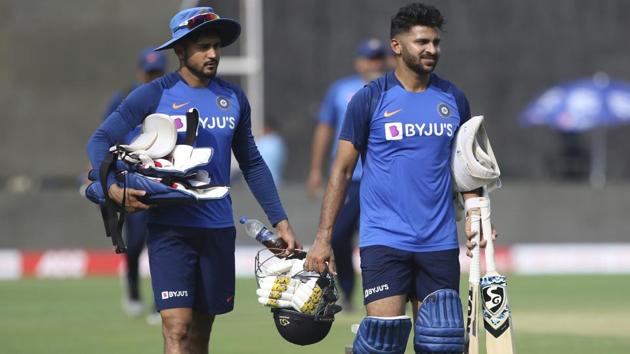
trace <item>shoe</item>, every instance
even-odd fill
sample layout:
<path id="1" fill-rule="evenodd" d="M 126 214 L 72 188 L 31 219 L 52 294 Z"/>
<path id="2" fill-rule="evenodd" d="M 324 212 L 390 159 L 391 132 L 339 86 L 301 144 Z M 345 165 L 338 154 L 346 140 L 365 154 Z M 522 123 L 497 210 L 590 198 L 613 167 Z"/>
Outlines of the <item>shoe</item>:
<path id="1" fill-rule="evenodd" d="M 133 300 L 126 297 L 122 299 L 122 307 L 124 312 L 129 316 L 133 317 L 137 317 L 141 316 L 144 312 L 144 305 L 142 301 L 138 300 Z"/>
<path id="2" fill-rule="evenodd" d="M 146 316 L 146 322 L 150 325 L 160 325 L 162 321 L 161 318 L 161 316 L 159 312 L 155 312 Z"/>

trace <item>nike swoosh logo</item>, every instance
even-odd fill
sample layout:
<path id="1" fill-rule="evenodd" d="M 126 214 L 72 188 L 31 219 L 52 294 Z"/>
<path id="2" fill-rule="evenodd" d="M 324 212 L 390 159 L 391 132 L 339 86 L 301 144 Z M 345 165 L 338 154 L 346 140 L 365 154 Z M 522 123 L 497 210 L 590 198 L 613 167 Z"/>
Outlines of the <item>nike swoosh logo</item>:
<path id="1" fill-rule="evenodd" d="M 387 118 L 392 116 L 400 112 L 403 109 L 400 109 L 390 112 L 385 111 L 384 113 L 384 117 Z"/>
<path id="2" fill-rule="evenodd" d="M 179 105 L 175 103 L 172 103 L 172 108 L 176 110 L 181 108 L 189 104 L 189 102 L 184 102 L 186 103 L 179 104 Z"/>

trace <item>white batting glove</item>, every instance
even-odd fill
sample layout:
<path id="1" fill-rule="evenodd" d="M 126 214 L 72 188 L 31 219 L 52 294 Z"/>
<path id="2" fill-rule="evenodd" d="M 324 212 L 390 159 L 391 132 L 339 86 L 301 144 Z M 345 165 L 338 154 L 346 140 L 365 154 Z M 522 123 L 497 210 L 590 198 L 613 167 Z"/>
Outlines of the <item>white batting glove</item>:
<path id="1" fill-rule="evenodd" d="M 303 262 L 297 259 L 282 259 L 274 263 L 261 267 L 261 271 L 264 276 L 259 281 L 259 287 L 256 291 L 259 303 L 266 306 L 288 308 L 292 307 L 291 301 L 299 280 L 292 278 L 293 269 L 296 269 L 302 266 Z"/>
<path id="2" fill-rule="evenodd" d="M 256 291 L 259 303 L 265 306 L 284 308 L 291 308 L 303 313 L 310 314 L 314 313 L 321 299 L 323 291 L 317 283 L 319 276 L 317 273 L 303 273 L 303 266 L 304 260 L 292 259 L 279 261 L 267 267 L 263 271 L 268 275 L 260 279 L 259 283 L 259 287 Z M 301 276 L 293 277 L 298 273 L 306 276 Z"/>
<path id="3" fill-rule="evenodd" d="M 308 278 L 308 280 L 299 283 L 295 290 L 292 300 L 292 304 L 293 308 L 300 312 L 311 315 L 315 313 L 323 294 L 323 292 L 319 285 L 317 284 L 318 278 Z"/>

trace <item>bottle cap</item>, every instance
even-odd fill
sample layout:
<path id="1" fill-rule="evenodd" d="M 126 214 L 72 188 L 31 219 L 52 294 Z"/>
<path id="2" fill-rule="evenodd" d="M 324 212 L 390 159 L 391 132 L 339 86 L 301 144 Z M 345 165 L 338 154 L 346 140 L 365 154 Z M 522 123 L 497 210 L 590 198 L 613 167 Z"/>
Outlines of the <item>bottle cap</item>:
<path id="1" fill-rule="evenodd" d="M 245 216 L 241 216 L 239 220 L 239 221 L 241 224 L 245 224 L 247 222 L 248 218 Z"/>

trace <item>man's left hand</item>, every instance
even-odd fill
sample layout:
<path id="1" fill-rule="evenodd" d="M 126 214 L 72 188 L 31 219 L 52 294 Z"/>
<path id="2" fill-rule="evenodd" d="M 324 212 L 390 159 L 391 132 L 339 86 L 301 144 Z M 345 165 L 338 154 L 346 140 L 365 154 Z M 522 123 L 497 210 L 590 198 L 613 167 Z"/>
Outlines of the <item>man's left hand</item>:
<path id="1" fill-rule="evenodd" d="M 472 231 L 471 224 L 471 214 L 475 213 L 480 214 L 479 208 L 473 208 L 466 211 L 465 224 L 465 233 L 467 237 L 467 243 L 466 241 L 467 251 L 467 256 L 472 257 L 472 250 L 477 246 L 473 239 L 476 233 Z M 487 245 L 487 241 L 484 237 L 482 229 L 480 229 L 480 242 L 479 247 L 483 248 Z M 492 225 L 492 239 L 496 241 L 497 235 L 496 226 Z"/>
<path id="2" fill-rule="evenodd" d="M 302 244 L 296 240 L 293 230 L 287 219 L 285 219 L 276 224 L 275 228 L 276 230 L 276 235 L 286 243 L 287 247 L 286 251 L 287 255 L 293 253 L 297 249 L 302 249 Z"/>

